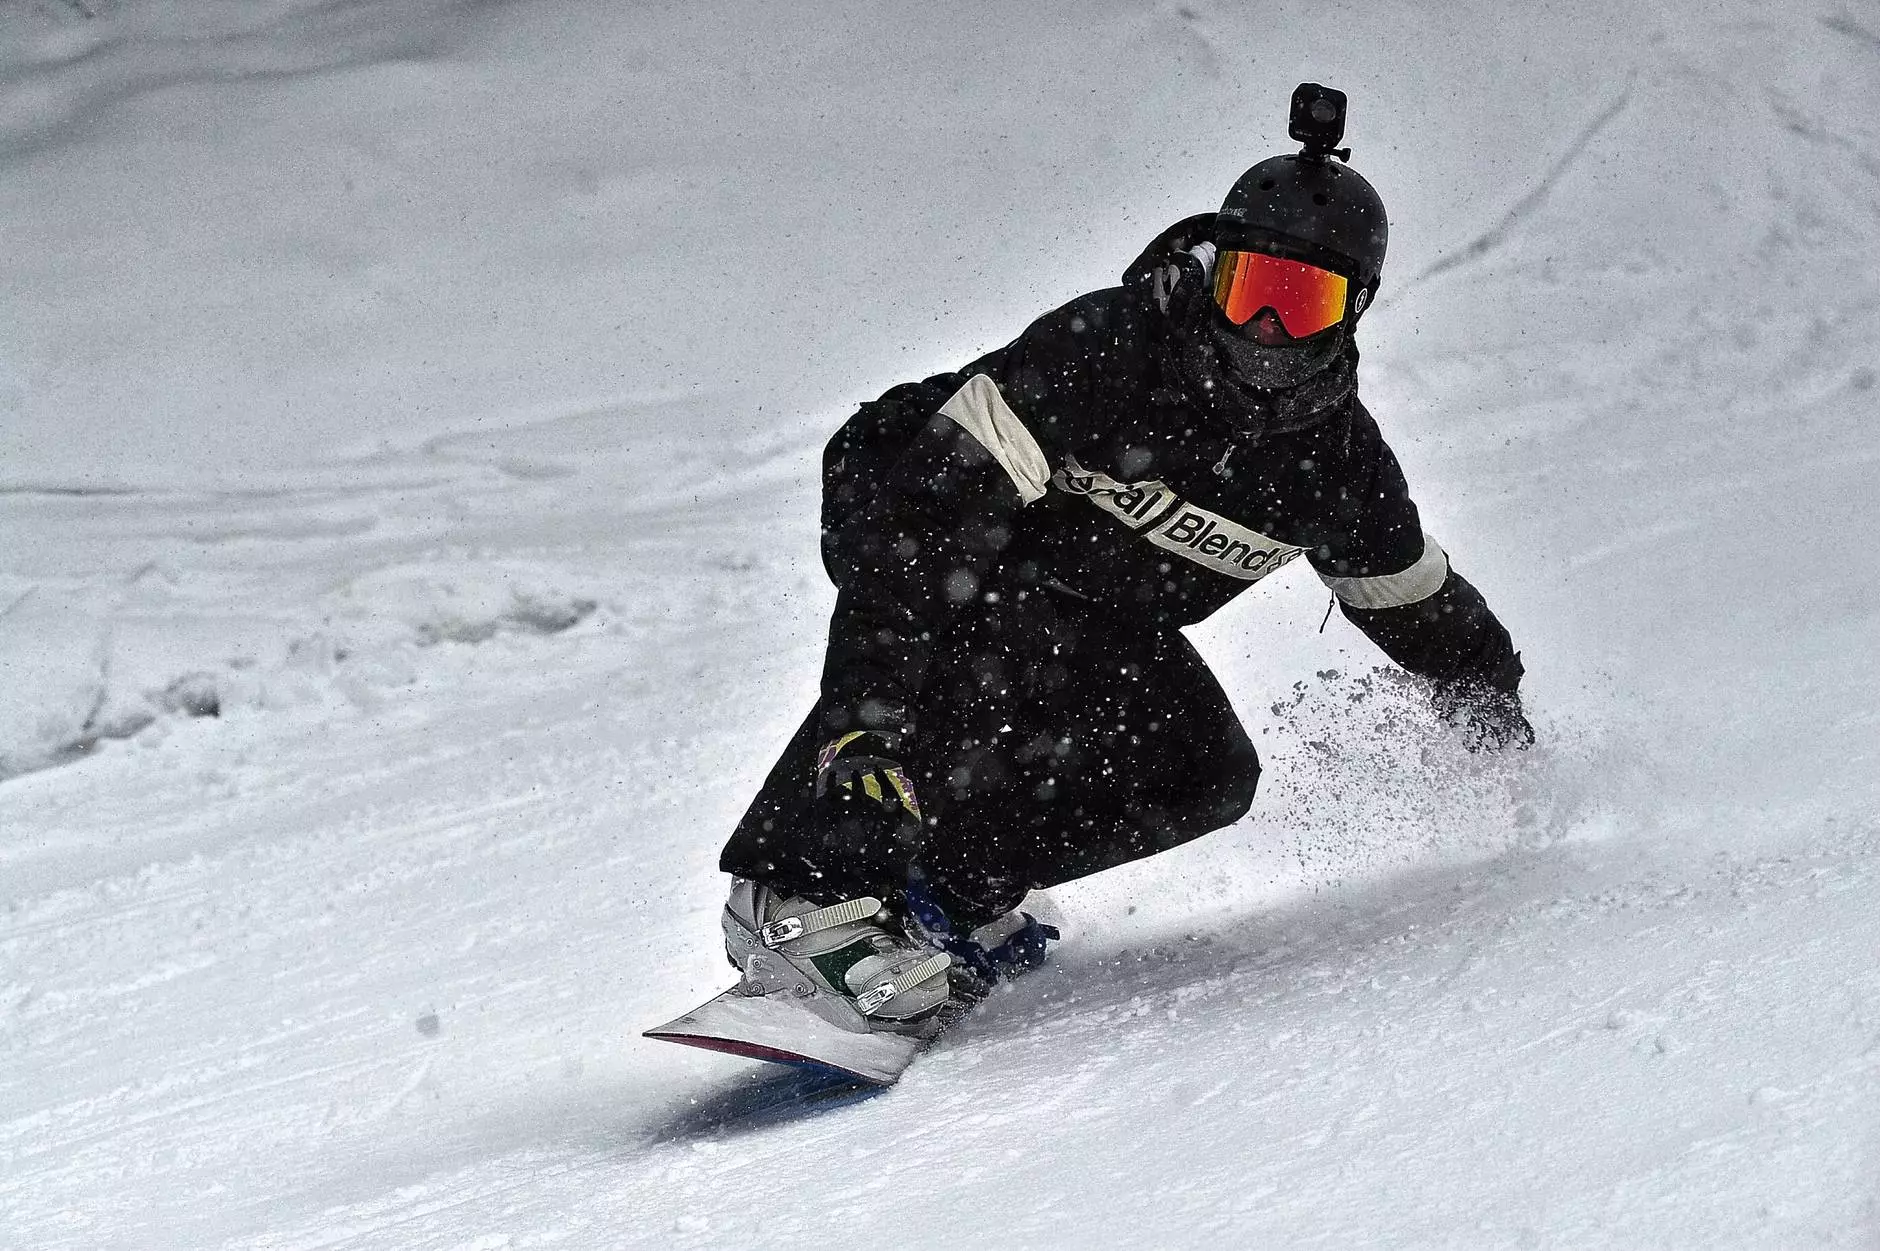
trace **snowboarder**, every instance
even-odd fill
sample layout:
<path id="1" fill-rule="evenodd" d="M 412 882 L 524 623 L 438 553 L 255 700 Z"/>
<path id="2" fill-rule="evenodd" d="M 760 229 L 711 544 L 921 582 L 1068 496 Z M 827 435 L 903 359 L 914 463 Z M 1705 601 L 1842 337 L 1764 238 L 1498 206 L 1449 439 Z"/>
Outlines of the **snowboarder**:
<path id="1" fill-rule="evenodd" d="M 826 445 L 821 549 L 837 592 L 819 698 L 724 849 L 720 866 L 735 879 L 724 915 L 728 948 L 753 994 L 773 983 L 803 997 L 845 1000 L 875 1030 L 922 1035 L 993 980 L 1036 964 L 1054 933 L 1017 908 L 1026 893 L 1162 851 L 1234 822 L 1250 808 L 1260 771 L 1256 753 L 1213 674 L 1180 632 L 1301 555 L 1330 588 L 1346 616 L 1398 665 L 1427 681 L 1440 714 L 1464 728 L 1472 748 L 1524 747 L 1534 740 L 1517 692 L 1524 668 L 1505 628 L 1421 524 L 1397 461 L 1357 394 L 1355 328 L 1378 292 L 1388 230 L 1381 198 L 1346 162 L 1343 93 L 1304 83 L 1294 94 L 1290 132 L 1304 149 L 1257 163 L 1233 185 L 1220 209 L 1168 227 L 1110 288 L 1087 294 L 1037 320 L 1014 341 L 958 370 L 894 388 L 856 412 Z"/>

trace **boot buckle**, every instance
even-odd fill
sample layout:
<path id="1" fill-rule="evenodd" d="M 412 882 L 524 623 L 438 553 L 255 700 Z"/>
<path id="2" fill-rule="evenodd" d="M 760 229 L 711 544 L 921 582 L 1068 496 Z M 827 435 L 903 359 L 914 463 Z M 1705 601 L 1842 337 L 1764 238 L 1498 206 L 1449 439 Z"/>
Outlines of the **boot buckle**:
<path id="1" fill-rule="evenodd" d="M 759 941 L 769 949 L 802 937 L 872 917 L 883 909 L 882 901 L 869 895 L 834 905 L 815 909 L 799 916 L 781 918 L 763 925 L 756 931 Z"/>
<path id="2" fill-rule="evenodd" d="M 801 937 L 807 931 L 801 917 L 790 917 L 767 923 L 758 929 L 757 936 L 760 942 L 767 948 L 772 949 Z"/>

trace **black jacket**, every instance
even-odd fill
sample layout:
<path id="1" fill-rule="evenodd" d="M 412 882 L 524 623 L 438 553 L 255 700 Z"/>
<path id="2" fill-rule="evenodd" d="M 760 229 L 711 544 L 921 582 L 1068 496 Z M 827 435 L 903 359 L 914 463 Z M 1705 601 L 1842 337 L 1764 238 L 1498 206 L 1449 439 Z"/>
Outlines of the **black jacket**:
<path id="1" fill-rule="evenodd" d="M 1301 427 L 1250 439 L 1190 400 L 1167 359 L 1173 328 L 1153 277 L 1173 245 L 1190 243 L 1197 218 L 1165 232 L 1126 273 L 1124 285 L 1087 294 L 1040 318 L 1014 341 L 959 370 L 896 387 L 859 410 L 828 443 L 824 461 L 823 556 L 839 594 L 823 677 L 824 728 L 914 731 L 910 716 L 936 640 L 952 616 L 994 596 L 1065 594 L 1150 628 L 1174 628 L 1200 621 L 1268 574 L 1302 555 L 1335 592 L 1345 614 L 1403 668 L 1439 683 L 1480 682 L 1512 693 L 1522 672 L 1505 629 L 1423 529 L 1398 462 L 1352 388 Z"/>

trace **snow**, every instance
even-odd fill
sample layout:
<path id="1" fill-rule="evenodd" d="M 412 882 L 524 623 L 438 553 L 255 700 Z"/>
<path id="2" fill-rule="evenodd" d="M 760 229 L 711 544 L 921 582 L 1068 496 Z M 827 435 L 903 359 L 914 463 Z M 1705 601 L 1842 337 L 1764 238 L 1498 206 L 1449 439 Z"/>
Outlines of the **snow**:
<path id="1" fill-rule="evenodd" d="M 717 1246 L 868 1233 L 908 1245 L 1873 1246 L 1880 1238 L 1880 685 L 1872 475 L 1880 458 L 1880 20 L 1860 6 L 1684 0 L 1653 6 L 1066 5 L 666 5 L 35 0 L 0 13 L 0 982 L 0 1245 L 39 1248 Z M 1392 256 L 1365 331 L 1364 387 L 1442 544 L 1497 607 L 1525 651 L 1540 747 L 1516 760 L 1468 756 L 1326 605 L 1312 578 L 1284 574 L 1195 633 L 1252 728 L 1268 769 L 1251 816 L 1177 852 L 1050 892 L 1067 937 L 1052 967 L 997 997 L 884 1095 L 844 1105 L 794 1105 L 774 1072 L 637 1036 L 723 987 L 716 850 L 813 693 L 830 596 L 814 557 L 819 443 L 855 402 L 1007 339 L 1031 316 L 1115 274 L 1167 222 L 1213 205 L 1243 166 L 1282 148 L 1285 93 L 1307 77 L 1351 92 L 1354 159 L 1392 208 Z"/>

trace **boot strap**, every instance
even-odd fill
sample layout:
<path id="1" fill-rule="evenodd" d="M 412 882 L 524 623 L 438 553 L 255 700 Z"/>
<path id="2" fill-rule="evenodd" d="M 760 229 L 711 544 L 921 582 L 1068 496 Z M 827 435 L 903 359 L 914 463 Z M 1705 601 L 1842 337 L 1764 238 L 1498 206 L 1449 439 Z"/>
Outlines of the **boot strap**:
<path id="1" fill-rule="evenodd" d="M 926 958 L 900 974 L 877 984 L 855 998 L 856 1008 L 865 1015 L 870 1014 L 909 989 L 937 975 L 943 974 L 952 964 L 952 957 L 943 951 Z"/>
<path id="2" fill-rule="evenodd" d="M 802 915 L 784 918 L 763 925 L 757 931 L 758 940 L 768 949 L 775 949 L 784 944 L 809 935 L 872 917 L 883 909 L 882 900 L 865 896 L 834 905 L 815 909 Z"/>

